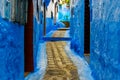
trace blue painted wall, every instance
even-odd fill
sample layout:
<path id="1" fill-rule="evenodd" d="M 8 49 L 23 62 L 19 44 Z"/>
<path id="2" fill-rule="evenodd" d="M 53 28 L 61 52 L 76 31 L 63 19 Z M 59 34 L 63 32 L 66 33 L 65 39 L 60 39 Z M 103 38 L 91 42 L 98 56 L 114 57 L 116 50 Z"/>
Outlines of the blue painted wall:
<path id="1" fill-rule="evenodd" d="M 24 80 L 24 26 L 22 26 L 18 24 L 15 23 L 15 24 L 6 20 L 3 20 L 1 17 L 0 20 L 0 80 Z"/>
<path id="2" fill-rule="evenodd" d="M 55 30 L 56 27 L 54 25 L 53 19 L 49 18 L 46 18 L 46 34 L 50 32 L 51 30 Z"/>
<path id="3" fill-rule="evenodd" d="M 75 50 L 73 51 L 76 51 L 78 54 L 79 55 L 82 57 L 83 57 L 84 51 L 84 0 L 78 0 L 77 4 L 73 9 L 73 15 L 71 15 L 70 28 L 70 34 L 72 38 L 71 44 L 71 48 Z"/>
<path id="4" fill-rule="evenodd" d="M 42 2 L 45 2 L 46 6 L 48 6 L 50 2 L 50 0 L 42 0 Z"/>
<path id="5" fill-rule="evenodd" d="M 36 61 L 37 55 L 37 54 L 39 42 L 44 42 L 42 41 L 43 35 L 43 13 L 41 11 L 39 17 L 40 20 L 38 22 L 37 19 L 36 20 L 35 15 L 33 19 L 34 23 L 33 21 L 34 25 L 33 36 L 33 46 L 34 50 L 33 48 L 34 52 L 34 70 L 36 70 L 36 67 L 37 63 L 36 65 L 37 61 L 36 63 L 37 59 Z"/>
<path id="6" fill-rule="evenodd" d="M 90 33 L 91 39 L 91 48 L 90 50 L 91 54 L 90 56 L 91 60 L 90 65 L 93 72 L 92 73 L 93 77 L 94 75 L 95 80 L 120 80 L 120 1 L 118 0 L 92 0 L 92 7 L 91 5 L 92 11 L 91 29 L 91 35 Z"/>

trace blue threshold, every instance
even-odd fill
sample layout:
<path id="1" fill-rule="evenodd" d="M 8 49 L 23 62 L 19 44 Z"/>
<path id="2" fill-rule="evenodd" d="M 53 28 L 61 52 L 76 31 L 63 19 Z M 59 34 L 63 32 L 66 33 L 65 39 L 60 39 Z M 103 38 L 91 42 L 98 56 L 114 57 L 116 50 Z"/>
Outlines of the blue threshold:
<path id="1" fill-rule="evenodd" d="M 43 37 L 43 40 L 46 41 L 70 41 L 71 39 L 71 37 L 66 37 L 68 38 L 64 37 Z"/>

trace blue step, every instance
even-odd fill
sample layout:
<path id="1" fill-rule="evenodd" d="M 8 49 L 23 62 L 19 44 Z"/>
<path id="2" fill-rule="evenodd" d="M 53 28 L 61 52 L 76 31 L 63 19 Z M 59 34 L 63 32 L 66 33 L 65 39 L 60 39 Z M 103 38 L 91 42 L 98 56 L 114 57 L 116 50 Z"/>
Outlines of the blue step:
<path id="1" fill-rule="evenodd" d="M 46 41 L 70 41 L 72 39 L 70 37 L 64 38 L 66 37 L 43 37 L 43 40 Z"/>

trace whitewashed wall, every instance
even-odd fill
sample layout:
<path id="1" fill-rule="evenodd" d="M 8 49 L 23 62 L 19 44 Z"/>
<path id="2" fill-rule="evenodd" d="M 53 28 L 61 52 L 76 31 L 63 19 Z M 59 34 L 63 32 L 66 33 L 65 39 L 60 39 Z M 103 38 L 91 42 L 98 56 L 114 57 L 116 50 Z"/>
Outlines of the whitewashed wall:
<path id="1" fill-rule="evenodd" d="M 28 0 L 0 0 L 0 16 L 3 18 L 7 19 L 11 21 L 20 23 L 21 24 L 25 24 L 27 20 L 27 14 Z"/>
<path id="2" fill-rule="evenodd" d="M 54 4 L 52 1 L 53 0 L 51 0 L 47 8 L 46 15 L 47 18 L 50 18 L 51 16 L 51 10 L 53 13 L 53 18 L 54 16 L 55 12 L 54 8 L 55 10 L 55 4 L 57 1 L 58 0 L 54 0 Z"/>

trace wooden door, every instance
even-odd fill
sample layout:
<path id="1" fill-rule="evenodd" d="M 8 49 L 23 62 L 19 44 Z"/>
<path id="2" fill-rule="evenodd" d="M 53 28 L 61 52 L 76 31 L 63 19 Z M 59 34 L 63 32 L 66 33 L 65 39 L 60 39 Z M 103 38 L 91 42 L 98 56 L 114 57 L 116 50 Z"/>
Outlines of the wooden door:
<path id="1" fill-rule="evenodd" d="M 84 53 L 90 53 L 90 13 L 89 0 L 85 0 L 85 18 L 84 22 L 85 20 L 84 25 L 85 25 L 84 28 Z"/>
<path id="2" fill-rule="evenodd" d="M 33 5 L 32 0 L 28 0 L 28 13 L 27 22 L 25 26 L 25 38 L 24 36 L 25 40 L 25 44 L 24 42 L 25 46 L 24 44 L 25 54 L 25 72 L 30 72 L 34 70 L 33 61 Z"/>

